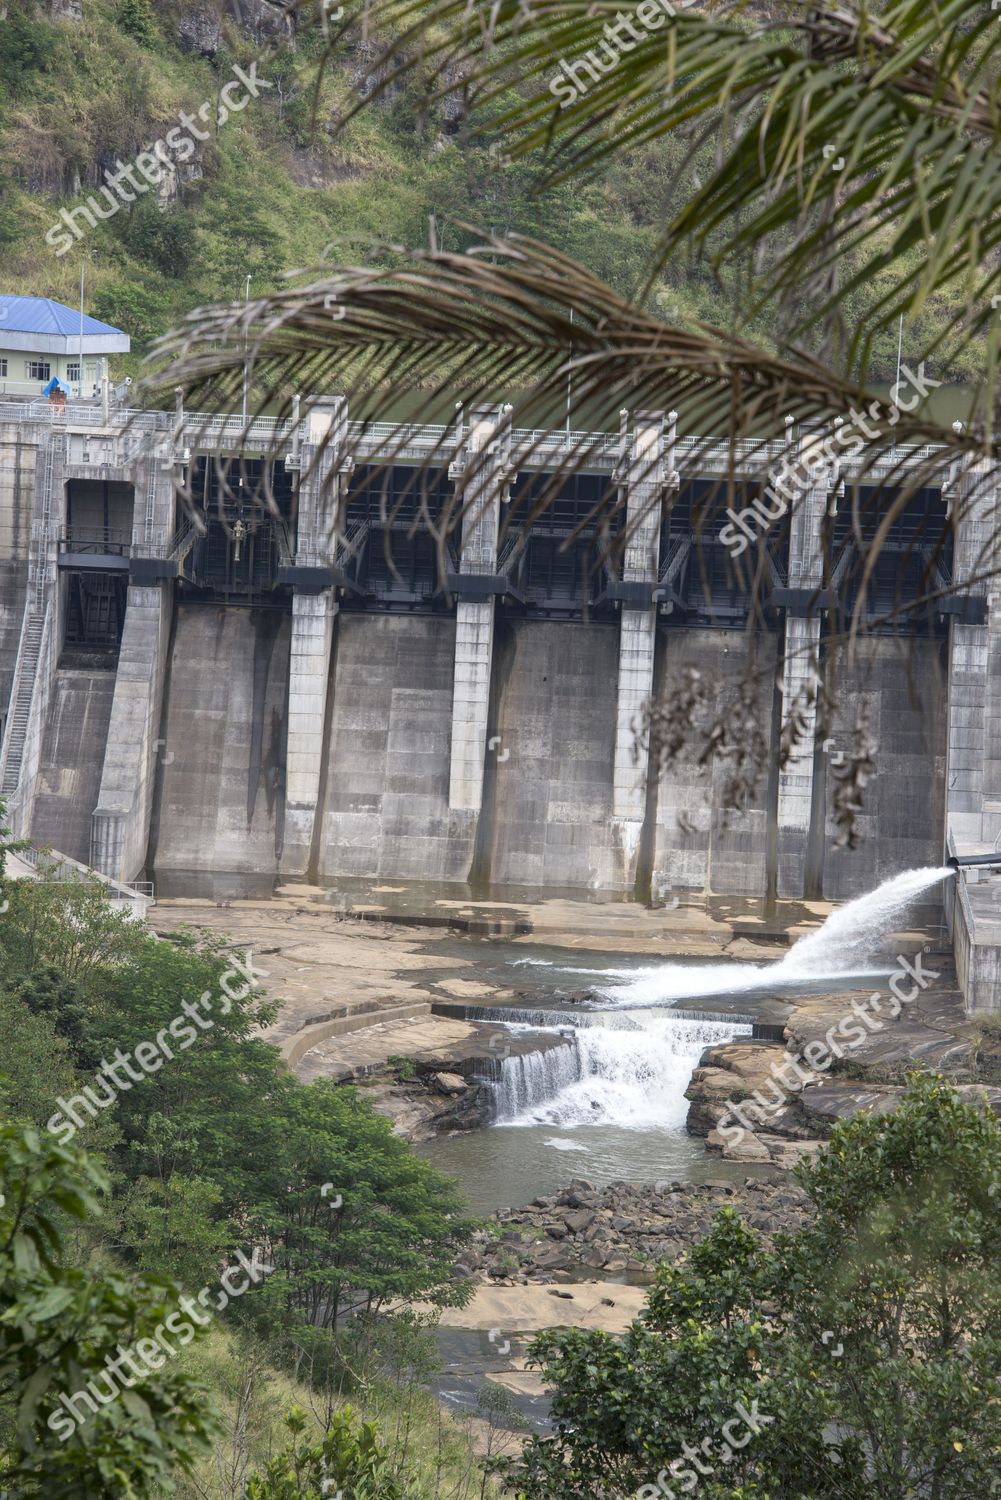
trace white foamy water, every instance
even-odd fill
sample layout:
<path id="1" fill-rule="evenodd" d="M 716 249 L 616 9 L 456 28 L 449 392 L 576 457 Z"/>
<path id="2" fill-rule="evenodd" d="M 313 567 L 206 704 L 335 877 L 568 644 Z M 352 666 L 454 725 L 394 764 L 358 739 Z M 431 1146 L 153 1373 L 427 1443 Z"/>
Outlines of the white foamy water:
<path id="1" fill-rule="evenodd" d="M 894 949 L 885 947 L 887 935 L 900 927 L 913 901 L 953 874 L 947 867 L 908 871 L 833 911 L 821 927 L 798 941 L 779 961 L 766 964 L 715 962 L 703 964 L 666 963 L 641 969 L 576 970 L 599 977 L 608 1010 L 524 1008 L 490 1011 L 489 1020 L 522 1037 L 534 1030 L 563 1031 L 564 1044 L 503 1059 L 494 1081 L 497 1126 L 509 1127 L 498 1134 L 516 1162 L 531 1154 L 534 1136 L 546 1153 L 588 1151 L 588 1164 L 607 1167 L 606 1178 L 636 1172 L 634 1158 L 638 1149 L 648 1173 L 660 1171 L 684 1136 L 688 1105 L 684 1095 L 694 1069 L 705 1047 L 750 1034 L 749 1015 L 730 1017 L 724 1007 L 697 1005 L 701 999 L 819 987 L 854 988 L 860 979 L 882 980 L 894 965 Z M 522 961 L 566 970 L 546 959 Z M 677 1003 L 695 1000 L 693 1010 L 682 1010 Z"/>
<path id="2" fill-rule="evenodd" d="M 855 966 L 871 957 L 886 934 L 892 931 L 918 897 L 954 874 L 950 867 L 926 867 L 905 872 L 886 881 L 875 890 L 836 908 L 818 930 L 800 938 L 779 965 L 797 978 L 816 977 L 855 972 Z"/>
<path id="3" fill-rule="evenodd" d="M 566 1128 L 603 1124 L 638 1130 L 678 1130 L 684 1127 L 688 1106 L 683 1094 L 699 1057 L 706 1046 L 750 1033 L 751 1026 L 737 1022 L 695 1021 L 643 1013 L 631 1018 L 635 1024 L 628 1029 L 591 1024 L 575 1031 L 563 1047 L 505 1058 L 497 1085 L 497 1124 L 532 1126 L 542 1124 Z"/>
<path id="4" fill-rule="evenodd" d="M 738 995 L 765 988 L 789 988 L 828 980 L 833 985 L 847 979 L 881 978 L 892 966 L 872 967 L 887 933 L 892 932 L 917 898 L 955 873 L 948 867 L 925 867 L 894 876 L 874 890 L 833 910 L 820 928 L 799 939 L 781 959 L 771 964 L 728 963 L 699 965 L 669 963 L 642 970 L 625 983 L 600 986 L 599 993 L 612 1004 L 629 1008 L 667 1006 L 680 999 Z"/>

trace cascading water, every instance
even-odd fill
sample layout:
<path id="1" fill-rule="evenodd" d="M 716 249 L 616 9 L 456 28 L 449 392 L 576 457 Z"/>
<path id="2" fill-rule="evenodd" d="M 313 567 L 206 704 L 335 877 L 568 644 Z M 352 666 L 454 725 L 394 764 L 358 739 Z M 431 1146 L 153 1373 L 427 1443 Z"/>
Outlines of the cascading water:
<path id="1" fill-rule="evenodd" d="M 818 930 L 800 938 L 780 961 L 766 965 L 738 963 L 703 965 L 666 964 L 629 974 L 608 970 L 612 978 L 626 978 L 629 982 L 596 987 L 604 1000 L 628 1009 L 670 1006 L 675 1000 L 720 995 L 732 996 L 766 988 L 792 990 L 826 980 L 832 988 L 850 978 L 882 977 L 889 969 L 868 967 L 878 955 L 880 942 L 905 914 L 916 898 L 955 874 L 949 867 L 929 867 L 908 871 L 889 879 L 874 890 L 835 909 Z"/>
<path id="2" fill-rule="evenodd" d="M 547 1124 L 565 1129 L 593 1125 L 611 1125 L 627 1129 L 678 1130 L 684 1126 L 687 1108 L 684 1094 L 694 1066 L 705 1047 L 752 1031 L 746 1022 L 681 1019 L 673 1016 L 656 1017 L 643 1013 L 635 1017 L 609 1016 L 610 1025 L 600 1024 L 606 1018 L 592 1015 L 584 1026 L 574 1030 L 564 1046 L 505 1058 L 496 1087 L 496 1124 L 515 1125 Z"/>
<path id="3" fill-rule="evenodd" d="M 502 1062 L 493 1081 L 496 1105 L 494 1128 L 484 1136 L 474 1131 L 439 1137 L 427 1148 L 442 1171 L 459 1177 L 477 1213 L 558 1190 L 566 1181 L 568 1164 L 598 1185 L 621 1179 L 650 1182 L 667 1179 L 694 1181 L 747 1172 L 750 1167 L 707 1156 L 701 1139 L 687 1136 L 685 1091 L 704 1047 L 749 1034 L 761 998 L 807 991 L 870 988 L 893 968 L 895 950 L 884 942 L 916 897 L 952 875 L 947 868 L 909 871 L 839 909 L 775 963 L 757 965 L 717 959 L 702 963 L 601 966 L 596 954 L 561 962 L 560 956 L 517 957 L 511 967 L 533 966 L 562 988 L 582 975 L 600 1005 L 559 1004 L 559 989 L 550 988 L 543 1005 L 476 1009 L 475 1018 L 506 1030 L 523 1044 L 532 1033 L 550 1032 L 548 1051 L 522 1048 Z M 556 1029 L 564 1031 L 564 1045 L 550 1045 Z M 703 996 L 716 998 L 703 1009 Z M 569 1163 L 562 1153 L 577 1153 Z"/>
<path id="4" fill-rule="evenodd" d="M 776 968 L 794 980 L 857 972 L 857 965 L 870 960 L 884 937 L 906 913 L 916 898 L 955 874 L 949 867 L 926 867 L 902 873 L 883 883 L 874 891 L 854 899 L 835 909 L 818 930 L 800 938 Z"/>

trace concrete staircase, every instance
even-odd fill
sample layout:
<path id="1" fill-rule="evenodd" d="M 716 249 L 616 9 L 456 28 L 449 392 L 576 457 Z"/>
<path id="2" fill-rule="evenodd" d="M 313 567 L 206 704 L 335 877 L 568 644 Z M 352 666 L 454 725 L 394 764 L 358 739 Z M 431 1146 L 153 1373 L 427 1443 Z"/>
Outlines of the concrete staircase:
<path id="1" fill-rule="evenodd" d="M 44 612 L 32 610 L 25 617 L 16 668 L 14 689 L 11 696 L 12 707 L 3 748 L 3 771 L 0 783 L 0 794 L 8 796 L 16 792 L 19 782 L 36 680 L 44 626 Z"/>

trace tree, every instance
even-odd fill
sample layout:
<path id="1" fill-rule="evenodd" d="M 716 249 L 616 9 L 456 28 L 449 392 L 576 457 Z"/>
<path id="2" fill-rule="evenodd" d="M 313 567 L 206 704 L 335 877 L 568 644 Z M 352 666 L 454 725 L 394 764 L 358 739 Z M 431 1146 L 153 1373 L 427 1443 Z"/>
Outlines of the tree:
<path id="1" fill-rule="evenodd" d="M 694 1478 L 707 1500 L 757 1495 L 773 1500 L 903 1500 L 920 1494 L 953 1500 L 988 1494 L 1001 1469 L 1001 1127 L 992 1115 L 930 1075 L 916 1075 L 895 1113 L 840 1124 L 815 1163 L 796 1169 L 813 1202 L 815 1217 L 807 1227 L 767 1252 L 731 1211 L 723 1211 L 706 1239 L 677 1265 L 660 1267 L 644 1313 L 621 1340 L 602 1333 L 559 1331 L 537 1339 L 530 1353 L 554 1388 L 555 1437 L 532 1438 L 520 1459 L 502 1466 L 528 1500 L 575 1500 L 634 1493 L 646 1500 L 689 1492 Z"/>
<path id="2" fill-rule="evenodd" d="M 0 986 L 0 1047 L 2 1051 L 2 1070 L 0 1074 L 0 1111 L 5 1119 L 14 1119 L 42 1127 L 51 1114 L 54 1094 L 73 1093 L 77 1080 L 69 1047 L 50 1019 L 42 1014 L 33 1013 L 17 992 L 11 993 Z"/>
<path id="3" fill-rule="evenodd" d="M 14 0 L 13 4 L 5 7 L 0 19 L 0 80 L 13 95 L 23 92 L 34 73 L 44 71 L 51 60 L 55 47 L 55 35 L 52 27 L 40 20 L 22 0 Z"/>
<path id="4" fill-rule="evenodd" d="M 153 48 L 158 41 L 155 16 L 148 0 L 119 0 L 116 16 L 117 23 L 120 29 L 146 48 Z"/>
<path id="5" fill-rule="evenodd" d="M 256 1307 L 269 1305 L 275 1330 L 292 1336 L 304 1326 L 333 1331 L 354 1315 L 378 1312 L 387 1302 L 419 1299 L 440 1307 L 463 1305 L 473 1289 L 470 1282 L 454 1278 L 453 1265 L 472 1228 L 456 1188 L 393 1133 L 390 1122 L 375 1112 L 363 1095 L 322 1079 L 308 1086 L 293 1084 L 286 1093 L 261 1182 L 255 1224 L 276 1269 Z"/>
<path id="6" fill-rule="evenodd" d="M 60 1500 L 146 1500 L 207 1448 L 216 1426 L 204 1388 L 174 1364 L 146 1376 L 138 1389 L 122 1389 L 116 1399 L 108 1399 L 105 1362 L 158 1331 L 173 1308 L 175 1288 L 151 1278 L 123 1276 L 110 1268 L 68 1264 L 65 1252 L 66 1231 L 97 1221 L 109 1183 L 106 1174 L 85 1153 L 59 1145 L 30 1126 L 0 1126 L 0 1486 L 13 1482 L 23 1500 L 59 1495 Z M 61 1396 L 85 1419 L 77 1426 Z M 90 1397 L 96 1384 L 102 1404 Z"/>
<path id="7" fill-rule="evenodd" d="M 138 199 L 126 215 L 119 215 L 115 225 L 127 250 L 138 259 L 174 279 L 183 278 L 189 272 L 195 249 L 195 223 L 192 214 L 176 206 L 166 208 L 154 197 Z"/>
<path id="8" fill-rule="evenodd" d="M 89 975 L 128 958 L 148 940 L 142 928 L 125 914 L 114 911 L 108 902 L 106 887 L 96 879 L 73 875 L 62 879 L 63 872 L 40 865 L 38 879 L 10 881 L 4 890 L 9 906 L 0 930 L 0 973 L 11 983 L 35 974 L 45 967 L 85 990 Z"/>
<path id="9" fill-rule="evenodd" d="M 329 1428 L 320 1441 L 311 1441 L 306 1435 L 308 1420 L 301 1408 L 293 1408 L 286 1419 L 292 1440 L 282 1452 L 269 1462 L 263 1472 L 251 1475 L 247 1481 L 246 1500 L 328 1500 L 336 1494 L 342 1500 L 405 1500 L 404 1493 L 393 1478 L 390 1459 L 380 1445 L 376 1424 L 369 1422 L 356 1422 L 353 1410 L 349 1405 L 334 1413 Z"/>
<path id="10" fill-rule="evenodd" d="M 361 1094 L 323 1081 L 304 1087 L 283 1068 L 276 1049 L 258 1034 L 276 1012 L 256 983 L 252 954 L 234 954 L 218 935 L 185 932 L 163 942 L 134 922 L 113 916 L 101 891 L 84 882 L 17 882 L 11 913 L 17 925 L 0 930 L 0 985 L 7 969 L 11 1012 L 23 1036 L 44 1021 L 68 1049 L 80 1088 L 60 1094 L 67 1070 L 48 1080 L 51 1101 L 44 1119 L 58 1139 L 105 1147 L 124 1189 L 118 1201 L 116 1250 L 143 1265 L 191 1281 L 211 1279 L 220 1257 L 252 1243 L 264 1246 L 277 1271 L 232 1315 L 251 1318 L 281 1336 L 306 1322 L 331 1330 L 353 1309 L 377 1310 L 389 1299 L 421 1298 L 440 1306 L 461 1303 L 470 1285 L 453 1277 L 452 1265 L 471 1228 L 454 1185 L 411 1150 Z M 33 1113 L 44 1107 L 44 1091 L 30 1096 Z"/>

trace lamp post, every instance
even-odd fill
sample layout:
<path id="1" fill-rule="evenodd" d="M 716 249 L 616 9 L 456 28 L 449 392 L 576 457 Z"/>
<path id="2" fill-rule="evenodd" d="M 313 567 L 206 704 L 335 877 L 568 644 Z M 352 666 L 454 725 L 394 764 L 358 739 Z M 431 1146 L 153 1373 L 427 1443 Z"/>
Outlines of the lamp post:
<path id="1" fill-rule="evenodd" d="M 247 357 L 247 329 L 245 320 L 244 349 L 243 384 L 242 403 L 242 418 L 244 426 L 246 426 L 248 410 L 249 386 L 249 375 Z M 245 308 L 249 303 L 249 291 L 252 275 L 248 274 L 245 279 Z"/>
<path id="2" fill-rule="evenodd" d="M 87 258 L 85 257 L 81 260 L 80 273 L 79 326 L 79 354 L 78 385 L 78 399 L 83 400 L 84 343 L 84 277 Z M 92 259 L 96 254 L 96 250 L 90 250 L 89 255 Z"/>

